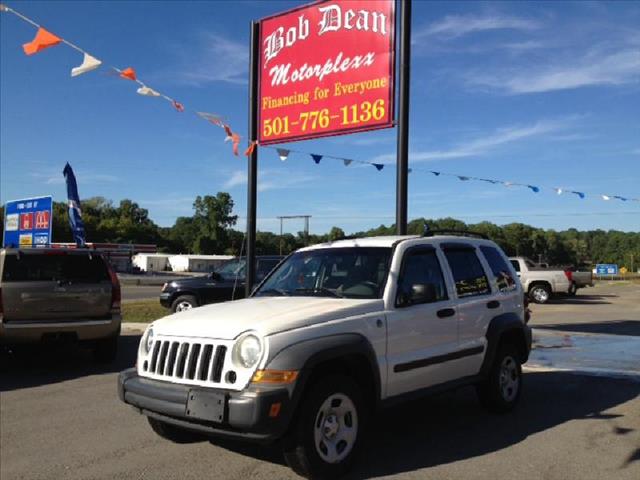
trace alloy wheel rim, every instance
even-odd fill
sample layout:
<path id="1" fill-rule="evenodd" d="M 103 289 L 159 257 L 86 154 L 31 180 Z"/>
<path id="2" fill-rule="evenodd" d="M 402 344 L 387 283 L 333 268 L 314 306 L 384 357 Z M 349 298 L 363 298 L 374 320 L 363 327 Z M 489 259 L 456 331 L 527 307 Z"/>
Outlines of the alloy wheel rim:
<path id="1" fill-rule="evenodd" d="M 178 304 L 176 308 L 176 312 L 180 312 L 192 309 L 194 307 L 188 302 L 184 301 L 179 303 Z"/>
<path id="2" fill-rule="evenodd" d="M 340 393 L 335 393 L 327 397 L 320 407 L 315 417 L 314 430 L 314 443 L 317 453 L 323 461 L 333 464 L 343 461 L 353 449 L 358 433 L 358 418 L 357 411 L 353 402 L 347 395 Z"/>
<path id="3" fill-rule="evenodd" d="M 517 362 L 513 357 L 508 356 L 503 359 L 501 366 L 499 379 L 501 395 L 505 401 L 510 402 L 516 398 L 519 389 L 520 377 Z"/>
<path id="4" fill-rule="evenodd" d="M 533 293 L 534 297 L 537 301 L 541 301 L 543 302 L 548 300 L 548 294 L 546 290 L 542 288 L 536 288 Z"/>

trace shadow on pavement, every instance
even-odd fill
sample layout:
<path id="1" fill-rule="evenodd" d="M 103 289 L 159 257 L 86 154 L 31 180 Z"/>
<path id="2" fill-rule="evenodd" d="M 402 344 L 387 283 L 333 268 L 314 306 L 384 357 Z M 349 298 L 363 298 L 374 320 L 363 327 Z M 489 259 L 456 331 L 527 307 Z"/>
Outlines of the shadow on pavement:
<path id="1" fill-rule="evenodd" d="M 567 304 L 570 305 L 598 305 L 611 304 L 612 302 L 607 300 L 607 298 L 618 298 L 618 295 L 582 295 L 579 293 L 575 296 L 567 296 L 565 295 L 552 297 L 548 302 L 549 305 Z"/>
<path id="2" fill-rule="evenodd" d="M 616 379 L 588 377 L 560 372 L 537 372 L 525 374 L 525 390 L 520 404 L 515 411 L 505 415 L 488 414 L 479 404 L 472 388 L 465 388 L 458 391 L 409 403 L 383 412 L 373 420 L 362 455 L 353 472 L 346 478 L 363 479 L 398 474 L 459 461 L 506 449 L 530 436 L 573 420 L 596 419 L 611 423 L 611 435 L 624 435 L 634 430 L 626 425 L 624 416 L 602 412 L 640 396 L 640 383 Z M 241 444 L 213 439 L 212 443 L 239 454 L 278 464 L 285 463 L 278 447 Z M 630 451 L 623 469 L 639 459 L 639 451 Z"/>
<path id="3" fill-rule="evenodd" d="M 0 352 L 0 392 L 23 388 L 27 388 L 55 383 L 91 375 L 119 372 L 134 365 L 136 358 L 140 335 L 120 335 L 117 359 L 112 364 L 99 364 L 94 362 L 90 351 L 74 343 L 55 345 L 42 345 L 24 346 L 10 352 L 4 351 Z"/>
<path id="4" fill-rule="evenodd" d="M 368 437 L 375 440 L 370 441 L 357 472 L 350 478 L 366 478 L 412 471 L 423 468 L 450 463 L 505 449 L 536 433 L 547 430 L 572 420 L 595 419 L 612 422 L 612 435 L 621 435 L 626 429 L 624 416 L 604 413 L 604 411 L 635 398 L 640 394 L 640 383 L 604 378 L 588 377 L 559 372 L 538 372 L 525 374 L 525 389 L 519 406 L 515 411 L 505 415 L 491 415 L 479 406 L 473 390 L 469 388 L 409 404 L 390 411 L 374 422 L 375 427 Z"/>
<path id="5" fill-rule="evenodd" d="M 539 329 L 565 331 L 566 332 L 575 332 L 620 335 L 633 336 L 640 336 L 640 320 L 612 320 L 608 321 L 583 323 L 575 323 L 544 325 L 536 325 L 535 328 Z"/>

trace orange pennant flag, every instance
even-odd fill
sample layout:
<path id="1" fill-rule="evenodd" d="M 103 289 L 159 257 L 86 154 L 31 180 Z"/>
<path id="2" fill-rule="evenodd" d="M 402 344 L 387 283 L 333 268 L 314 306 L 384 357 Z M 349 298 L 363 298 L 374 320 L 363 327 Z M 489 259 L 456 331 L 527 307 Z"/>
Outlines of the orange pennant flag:
<path id="1" fill-rule="evenodd" d="M 255 149 L 257 145 L 257 143 L 256 141 L 252 141 L 246 150 L 245 149 L 244 155 L 248 157 L 251 156 Z"/>
<path id="2" fill-rule="evenodd" d="M 62 39 L 44 29 L 45 28 L 40 27 L 37 32 L 35 38 L 30 42 L 23 45 L 23 48 L 26 55 L 32 55 L 36 53 L 49 47 L 57 45 L 61 43 Z"/>
<path id="3" fill-rule="evenodd" d="M 179 102 L 175 100 L 173 100 L 172 103 L 173 107 L 179 112 L 184 112 L 185 109 L 183 105 Z"/>
<path id="4" fill-rule="evenodd" d="M 238 150 L 241 137 L 237 134 L 233 133 L 231 137 L 232 141 L 232 145 L 233 153 L 236 156 L 240 155 Z"/>
<path id="5" fill-rule="evenodd" d="M 134 81 L 138 80 L 137 79 L 135 70 L 131 67 L 128 67 L 120 72 L 120 77 L 126 79 Z"/>

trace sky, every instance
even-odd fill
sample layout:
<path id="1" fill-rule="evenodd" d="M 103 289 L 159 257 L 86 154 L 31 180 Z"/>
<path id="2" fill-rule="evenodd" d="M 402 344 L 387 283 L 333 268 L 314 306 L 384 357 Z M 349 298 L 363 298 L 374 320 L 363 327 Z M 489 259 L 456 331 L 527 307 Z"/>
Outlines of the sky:
<path id="1" fill-rule="evenodd" d="M 413 1 L 410 115 L 409 219 L 453 217 L 472 223 L 487 220 L 499 224 L 521 222 L 544 228 L 640 230 L 640 202 L 602 201 L 600 193 L 640 198 L 640 2 L 435 2 Z M 69 70 L 82 62 L 82 55 L 63 45 L 27 57 L 20 46 L 34 37 L 36 29 L 9 13 L 0 13 L 0 201 L 52 194 L 56 201 L 67 200 L 62 171 L 68 161 L 76 171 L 81 199 L 100 195 L 116 202 L 128 197 L 149 210 L 150 217 L 161 226 L 172 226 L 178 216 L 191 215 L 194 197 L 228 190 L 234 199 L 239 228 L 245 228 L 247 158 L 233 156 L 222 130 L 198 118 L 192 111 L 221 113 L 240 134 L 247 134 L 249 22 L 308 2 L 290 1 L 141 2 L 11 1 L 5 3 L 112 66 L 133 66 L 144 83 L 182 102 L 189 111 L 178 114 L 166 101 L 137 95 L 133 83 L 117 78 L 105 67 L 72 79 Z M 349 233 L 395 222 L 395 128 L 282 145 L 290 149 L 387 164 L 381 172 L 370 166 L 327 161 L 316 165 L 307 154 L 293 154 L 283 163 L 272 149 L 259 149 L 258 230 L 279 231 L 278 215 L 311 214 L 311 233 L 325 233 L 335 224 Z M 541 192 L 431 175 L 425 169 L 544 186 Z M 554 187 L 585 192 L 587 198 L 553 192 Z M 285 231 L 302 231 L 303 221 L 286 221 Z"/>

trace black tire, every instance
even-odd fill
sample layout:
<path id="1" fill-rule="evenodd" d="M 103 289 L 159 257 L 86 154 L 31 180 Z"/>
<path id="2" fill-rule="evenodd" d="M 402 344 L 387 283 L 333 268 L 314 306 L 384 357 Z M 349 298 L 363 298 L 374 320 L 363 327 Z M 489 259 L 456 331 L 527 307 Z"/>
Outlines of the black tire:
<path id="1" fill-rule="evenodd" d="M 364 439 L 368 422 L 369 408 L 357 383 L 352 378 L 342 375 L 330 375 L 320 379 L 312 385 L 300 404 L 300 410 L 288 435 L 283 442 L 283 451 L 285 459 L 290 468 L 299 475 L 314 480 L 339 478 L 350 470 L 358 454 Z M 347 408 L 346 414 L 341 419 L 334 408 Z M 335 452 L 336 463 L 329 463 L 325 457 Z M 349 435 L 348 425 L 355 429 L 355 434 Z M 330 408 L 326 413 L 322 411 L 327 404 Z M 349 410 L 353 406 L 354 414 Z M 323 452 L 324 457 L 318 452 Z M 325 432 L 329 432 L 330 438 Z"/>
<path id="2" fill-rule="evenodd" d="M 174 443 L 182 444 L 195 443 L 203 441 L 206 439 L 203 435 L 171 425 L 151 417 L 147 417 L 148 422 L 154 432 L 161 437 Z"/>
<path id="3" fill-rule="evenodd" d="M 535 303 L 544 304 L 548 302 L 551 297 L 551 290 L 549 286 L 545 284 L 535 284 L 530 288 L 529 293 L 530 300 Z"/>
<path id="4" fill-rule="evenodd" d="M 512 410 L 517 404 L 521 395 L 523 384 L 522 371 L 520 361 L 521 356 L 519 351 L 516 346 L 510 343 L 506 343 L 499 346 L 497 353 L 487 378 L 475 387 L 480 401 L 489 411 L 496 413 L 504 413 Z"/>
<path id="5" fill-rule="evenodd" d="M 188 304 L 190 305 L 189 309 L 199 307 L 198 302 L 195 296 L 189 295 L 181 295 L 176 298 L 172 304 L 171 308 L 172 312 L 183 311 L 188 308 L 181 309 L 181 306 Z"/>
<path id="6" fill-rule="evenodd" d="M 105 339 L 99 340 L 93 345 L 93 358 L 96 363 L 106 364 L 113 363 L 117 357 L 118 343 L 119 335 L 117 336 L 113 336 Z"/>

